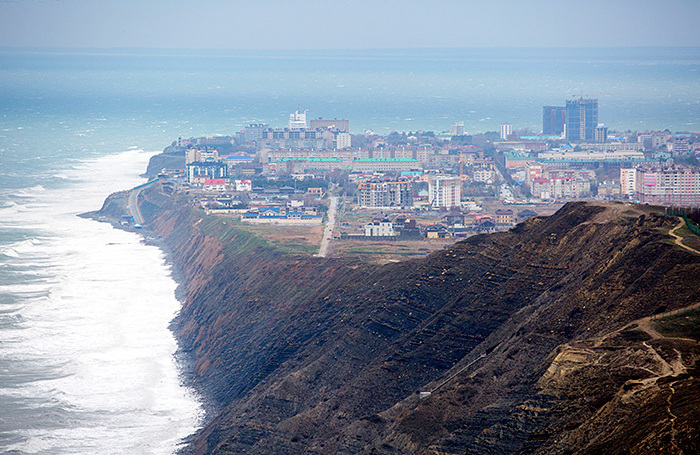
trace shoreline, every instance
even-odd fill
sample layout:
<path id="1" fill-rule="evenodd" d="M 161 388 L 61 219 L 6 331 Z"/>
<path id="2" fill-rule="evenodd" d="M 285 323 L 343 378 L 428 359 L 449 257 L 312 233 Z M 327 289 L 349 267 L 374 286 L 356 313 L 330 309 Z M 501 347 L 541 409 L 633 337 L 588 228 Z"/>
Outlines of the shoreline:
<path id="1" fill-rule="evenodd" d="M 185 455 L 192 452 L 191 446 L 199 432 L 203 429 L 223 410 L 207 388 L 196 379 L 195 368 L 196 361 L 191 352 L 185 349 L 178 333 L 182 325 L 181 311 L 185 303 L 186 282 L 178 262 L 174 259 L 172 250 L 166 242 L 154 231 L 148 228 L 137 229 L 130 225 L 126 226 L 122 225 L 117 217 L 103 212 L 109 201 L 119 200 L 127 191 L 120 191 L 109 195 L 100 209 L 77 214 L 78 217 L 112 225 L 114 229 L 132 233 L 140 237 L 140 242 L 146 245 L 156 247 L 162 252 L 169 276 L 176 285 L 175 292 L 175 298 L 180 305 L 176 315 L 168 322 L 167 327 L 176 341 L 177 349 L 172 355 L 178 370 L 178 375 L 181 385 L 193 391 L 203 413 L 198 425 L 192 433 L 181 439 L 175 454 Z"/>

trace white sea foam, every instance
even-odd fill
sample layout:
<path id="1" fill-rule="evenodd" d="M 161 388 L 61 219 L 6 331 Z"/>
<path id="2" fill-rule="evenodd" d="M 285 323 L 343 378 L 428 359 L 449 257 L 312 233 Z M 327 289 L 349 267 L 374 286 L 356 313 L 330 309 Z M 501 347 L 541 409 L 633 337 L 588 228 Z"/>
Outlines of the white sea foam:
<path id="1" fill-rule="evenodd" d="M 23 204 L 10 203 L 0 210 L 0 229 L 32 229 L 40 233 L 34 238 L 17 241 L 0 248 L 0 260 L 17 270 L 4 269 L 16 282 L 0 283 L 0 292 L 15 302 L 2 306 L 0 341 L 3 376 L 0 380 L 0 403 L 18 402 L 12 429 L 4 428 L 0 420 L 0 434 L 9 435 L 5 446 L 0 438 L 0 451 L 43 454 L 169 454 L 176 450 L 180 440 L 196 430 L 202 418 L 202 409 L 193 391 L 181 385 L 179 369 L 173 357 L 178 345 L 167 326 L 179 309 L 174 282 L 160 250 L 143 244 L 137 235 L 114 229 L 110 225 L 76 217 L 80 213 L 98 208 L 108 194 L 144 182 L 139 176 L 152 153 L 135 148 L 117 154 L 79 163 L 61 172 L 72 185 L 50 190 L 36 186 L 17 192 Z"/>

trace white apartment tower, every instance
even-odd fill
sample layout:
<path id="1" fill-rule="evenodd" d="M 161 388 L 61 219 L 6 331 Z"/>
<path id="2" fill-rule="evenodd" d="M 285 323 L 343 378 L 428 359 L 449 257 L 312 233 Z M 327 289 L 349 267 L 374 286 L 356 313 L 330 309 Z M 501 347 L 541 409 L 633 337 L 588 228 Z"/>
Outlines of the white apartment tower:
<path id="1" fill-rule="evenodd" d="M 513 129 L 513 125 L 509 123 L 501 123 L 500 126 L 500 138 L 503 140 L 507 140 L 508 138 L 512 133 Z"/>
<path id="2" fill-rule="evenodd" d="M 636 179 L 636 168 L 620 168 L 620 175 L 621 193 L 631 199 L 635 197 Z"/>
<path id="3" fill-rule="evenodd" d="M 336 149 L 340 150 L 350 148 L 351 146 L 351 135 L 348 133 L 343 132 L 339 132 L 336 136 Z"/>
<path id="4" fill-rule="evenodd" d="M 301 113 L 297 111 L 290 115 L 289 124 L 289 129 L 292 130 L 306 129 L 307 127 L 306 115 L 306 111 Z"/>
<path id="5" fill-rule="evenodd" d="M 444 208 L 459 207 L 461 200 L 461 179 L 458 177 L 434 176 L 429 178 L 429 203 L 432 208 Z"/>

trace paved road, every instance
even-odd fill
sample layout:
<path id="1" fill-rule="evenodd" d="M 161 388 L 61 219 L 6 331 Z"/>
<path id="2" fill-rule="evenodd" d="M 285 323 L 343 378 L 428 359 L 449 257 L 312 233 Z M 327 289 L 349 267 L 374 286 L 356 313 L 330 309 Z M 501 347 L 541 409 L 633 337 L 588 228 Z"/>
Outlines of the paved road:
<path id="1" fill-rule="evenodd" d="M 137 187 L 132 190 L 129 196 L 128 202 L 128 206 L 130 213 L 134 218 L 134 224 L 144 225 L 144 219 L 140 211 L 138 204 L 138 197 L 141 191 L 148 186 L 155 182 L 159 179 L 155 179 L 142 186 Z"/>
<path id="2" fill-rule="evenodd" d="M 324 233 L 318 255 L 320 257 L 326 257 L 329 243 L 332 237 L 332 233 L 336 222 L 336 217 L 338 201 L 338 196 L 330 196 L 330 204 L 328 212 L 328 220 L 324 229 Z"/>

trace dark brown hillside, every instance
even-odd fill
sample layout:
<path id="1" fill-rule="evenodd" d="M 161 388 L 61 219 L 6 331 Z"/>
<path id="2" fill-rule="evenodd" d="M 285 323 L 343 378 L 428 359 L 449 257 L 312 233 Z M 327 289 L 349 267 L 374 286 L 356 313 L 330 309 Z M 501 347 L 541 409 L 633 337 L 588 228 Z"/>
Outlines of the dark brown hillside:
<path id="1" fill-rule="evenodd" d="M 664 440 L 673 454 L 694 446 L 698 432 L 697 342 L 652 336 L 640 329 L 622 328 L 640 318 L 700 301 L 700 257 L 671 245 L 666 232 L 676 220 L 653 214 L 637 217 L 604 216 L 611 208 L 580 203 L 568 204 L 552 217 L 532 219 L 507 233 L 474 237 L 422 259 L 373 267 L 338 260 L 294 257 L 276 252 L 256 238 L 182 208 L 169 212 L 169 201 L 150 191 L 144 205 L 169 245 L 185 279 L 187 297 L 178 324 L 181 343 L 194 356 L 197 377 L 224 410 L 190 444 L 194 453 L 613 453 L 657 453 Z M 420 400 L 417 391 L 432 391 L 430 396 Z M 634 423 L 639 411 L 643 429 Z"/>

